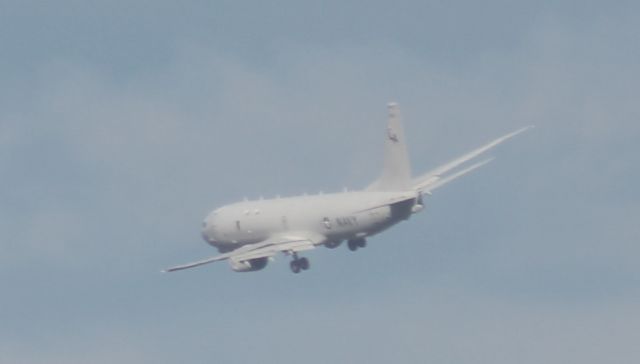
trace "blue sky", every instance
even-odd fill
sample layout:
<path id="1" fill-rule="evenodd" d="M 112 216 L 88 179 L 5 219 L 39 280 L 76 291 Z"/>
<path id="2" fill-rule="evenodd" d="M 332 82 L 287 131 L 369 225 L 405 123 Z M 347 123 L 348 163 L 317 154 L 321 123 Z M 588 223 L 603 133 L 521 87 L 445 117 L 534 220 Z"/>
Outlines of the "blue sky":
<path id="1" fill-rule="evenodd" d="M 455 1 L 333 2 L 130 1 L 99 2 L 65 1 L 53 3 L 7 1 L 0 3 L 0 288 L 0 363 L 43 363 L 304 362 L 513 363 L 635 363 L 639 361 L 640 301 L 640 235 L 638 86 L 640 79 L 639 6 L 633 2 L 561 1 L 532 3 Z M 440 190 L 427 200 L 427 209 L 409 221 L 370 240 L 369 246 L 355 254 L 343 249 L 310 252 L 312 270 L 293 276 L 282 257 L 257 274 L 235 274 L 224 263 L 173 274 L 159 274 L 161 268 L 215 254 L 199 237 L 200 222 L 210 209 L 237 199 L 364 187 L 379 171 L 387 101 L 401 103 L 415 173 L 420 173 L 522 125 L 535 124 L 536 129 L 494 150 L 495 163 Z"/>

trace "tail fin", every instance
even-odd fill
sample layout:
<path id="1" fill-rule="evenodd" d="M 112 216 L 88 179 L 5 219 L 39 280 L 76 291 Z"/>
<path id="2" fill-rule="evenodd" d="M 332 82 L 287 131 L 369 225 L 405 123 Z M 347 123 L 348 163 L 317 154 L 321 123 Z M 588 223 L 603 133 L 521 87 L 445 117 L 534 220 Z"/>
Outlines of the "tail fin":
<path id="1" fill-rule="evenodd" d="M 411 189 L 411 168 L 405 140 L 405 137 L 400 115 L 399 107 L 397 103 L 388 103 L 389 117 L 386 132 L 386 138 L 384 148 L 384 153 L 383 170 L 381 175 L 378 180 L 369 186 L 366 190 L 389 191 L 403 191 Z"/>

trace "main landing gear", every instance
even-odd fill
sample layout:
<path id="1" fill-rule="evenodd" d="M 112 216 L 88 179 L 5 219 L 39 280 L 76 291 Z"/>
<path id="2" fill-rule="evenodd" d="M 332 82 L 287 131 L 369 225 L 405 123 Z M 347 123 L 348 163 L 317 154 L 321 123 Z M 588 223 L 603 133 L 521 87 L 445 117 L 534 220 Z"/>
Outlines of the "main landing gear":
<path id="1" fill-rule="evenodd" d="M 363 248 L 366 247 L 366 239 L 364 238 L 358 238 L 356 239 L 352 239 L 347 242 L 349 250 L 354 251 L 355 251 L 359 248 Z"/>
<path id="2" fill-rule="evenodd" d="M 290 262 L 290 267 L 293 273 L 298 273 L 303 270 L 308 270 L 310 266 L 309 261 L 306 257 L 299 258 L 295 252 L 293 255 L 294 259 Z"/>

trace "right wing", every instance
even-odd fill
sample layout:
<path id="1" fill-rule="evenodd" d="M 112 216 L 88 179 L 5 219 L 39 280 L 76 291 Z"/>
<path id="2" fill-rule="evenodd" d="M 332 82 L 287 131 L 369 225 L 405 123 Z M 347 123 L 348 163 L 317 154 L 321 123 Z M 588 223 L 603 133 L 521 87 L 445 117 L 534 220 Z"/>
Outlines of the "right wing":
<path id="1" fill-rule="evenodd" d="M 294 234 L 278 235 L 257 243 L 244 245 L 230 252 L 219 255 L 199 261 L 172 267 L 162 271 L 165 272 L 171 272 L 195 267 L 223 260 L 231 259 L 236 262 L 241 262 L 261 258 L 270 258 L 281 252 L 287 254 L 291 254 L 307 250 L 314 249 L 316 245 L 324 243 L 326 239 L 323 235 L 312 233 L 292 233 Z"/>
<path id="2" fill-rule="evenodd" d="M 458 167 L 511 138 L 532 128 L 532 124 L 496 139 L 487 144 L 468 153 L 432 170 L 421 176 L 413 180 L 414 190 L 427 193 L 448 183 L 490 162 L 491 158 L 475 164 L 460 171 L 447 175 L 447 173 L 452 171 Z"/>

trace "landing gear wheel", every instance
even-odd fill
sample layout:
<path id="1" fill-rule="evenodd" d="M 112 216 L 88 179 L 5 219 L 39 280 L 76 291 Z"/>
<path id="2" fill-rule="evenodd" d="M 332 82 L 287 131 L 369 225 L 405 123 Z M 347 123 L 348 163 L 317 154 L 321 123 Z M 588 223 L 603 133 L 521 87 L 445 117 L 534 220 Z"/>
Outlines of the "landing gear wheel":
<path id="1" fill-rule="evenodd" d="M 357 250 L 359 246 L 358 241 L 354 240 L 349 240 L 348 243 L 348 247 L 350 251 L 355 251 Z"/>
<path id="2" fill-rule="evenodd" d="M 359 248 L 363 248 L 366 247 L 366 239 L 362 238 L 358 238 L 356 239 L 348 240 L 348 246 L 349 250 L 354 251 L 355 251 Z"/>
<path id="3" fill-rule="evenodd" d="M 301 271 L 301 267 L 298 261 L 299 260 L 292 260 L 290 263 L 290 267 L 292 272 L 297 274 L 298 273 Z"/>
<path id="4" fill-rule="evenodd" d="M 363 237 L 362 239 L 358 239 L 357 243 L 358 247 L 362 248 L 366 247 L 367 242 L 366 241 Z"/>
<path id="5" fill-rule="evenodd" d="M 305 257 L 298 259 L 298 266 L 303 270 L 308 270 L 310 266 L 309 261 L 306 257 Z"/>

